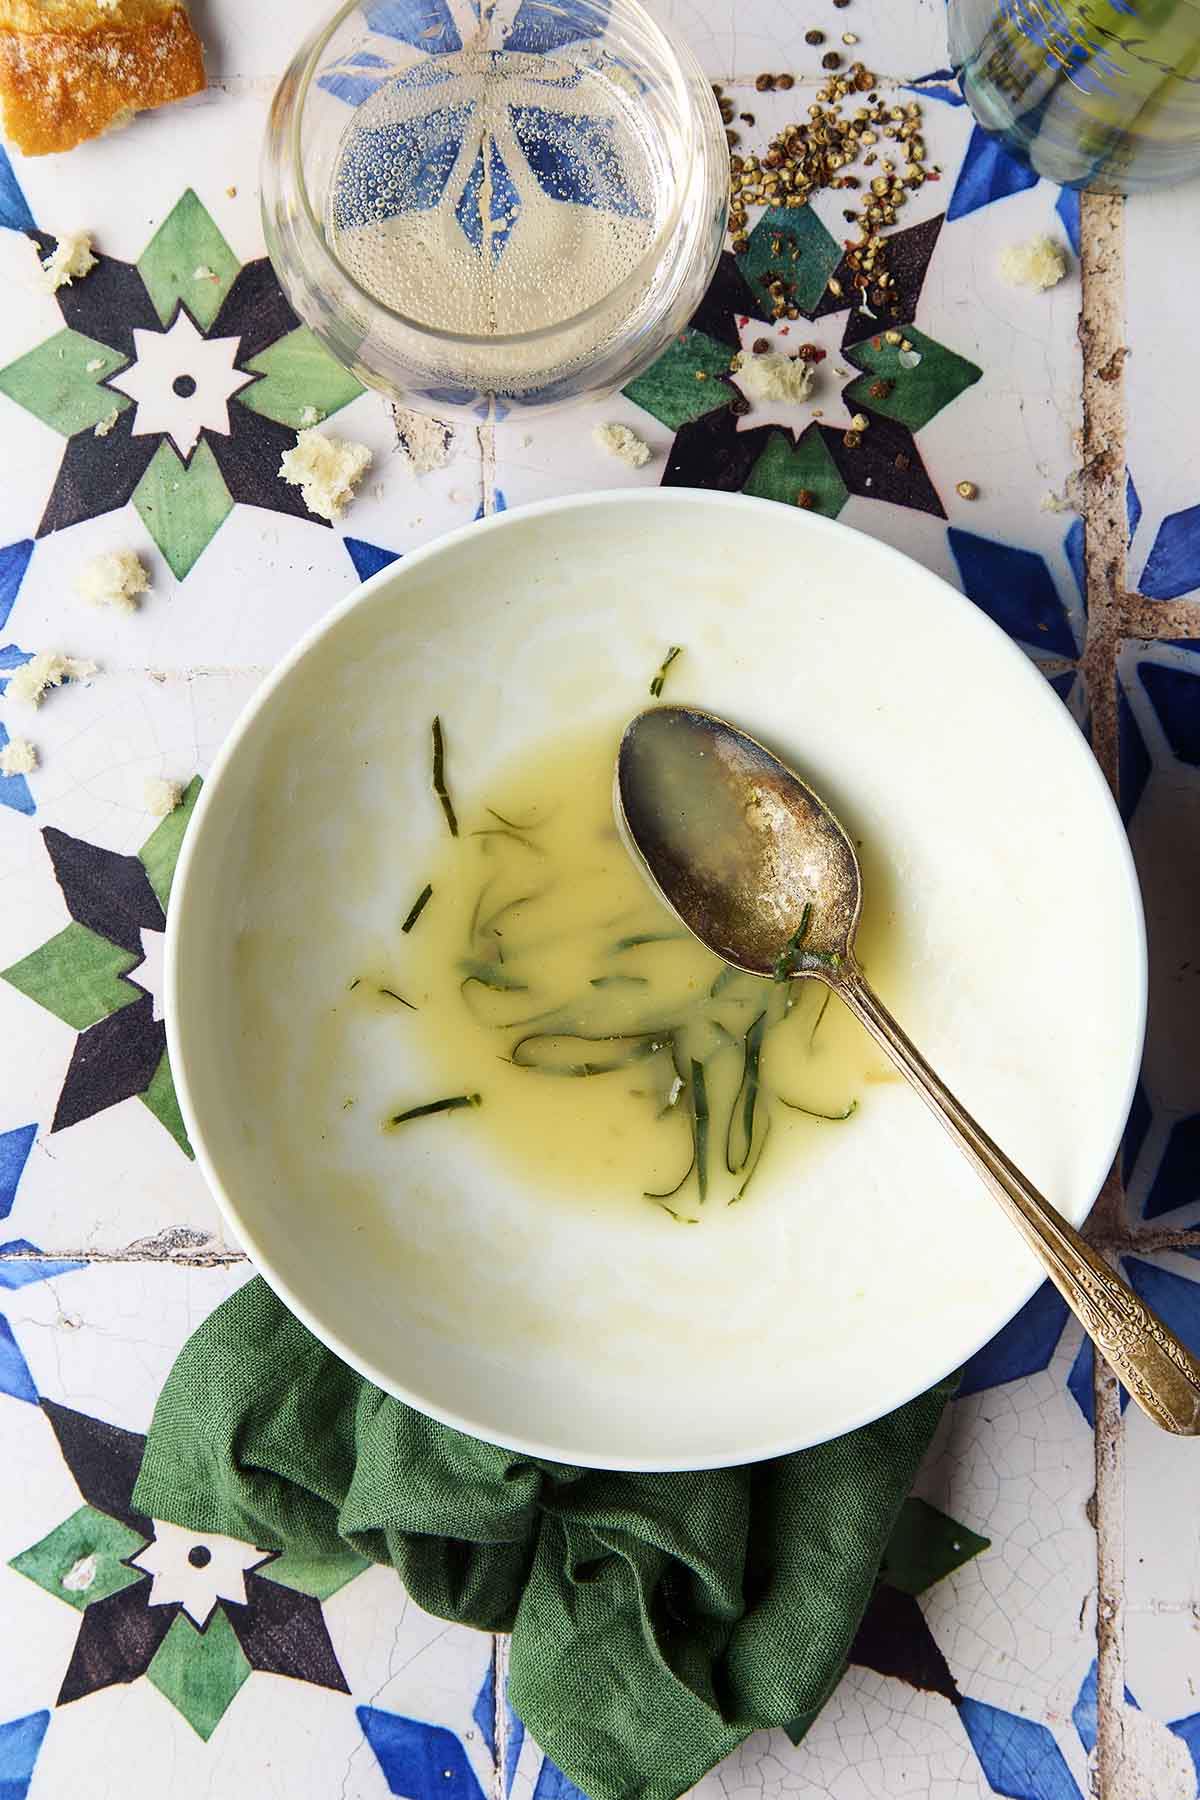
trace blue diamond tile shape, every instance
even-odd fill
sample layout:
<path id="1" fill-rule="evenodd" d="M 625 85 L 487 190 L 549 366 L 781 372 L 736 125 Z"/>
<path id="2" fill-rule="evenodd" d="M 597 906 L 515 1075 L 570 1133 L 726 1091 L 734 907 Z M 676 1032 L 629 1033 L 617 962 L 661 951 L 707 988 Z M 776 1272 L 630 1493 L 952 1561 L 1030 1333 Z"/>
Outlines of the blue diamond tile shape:
<path id="1" fill-rule="evenodd" d="M 37 1260 L 0 1260 L 0 1288 L 13 1290 L 87 1267 L 85 1262 L 39 1257 Z M 0 1252 L 36 1252 L 37 1247 L 25 1239 L 13 1239 L 0 1245 Z"/>
<path id="2" fill-rule="evenodd" d="M 34 550 L 34 539 L 25 539 L 0 548 L 0 630 L 6 625 Z"/>
<path id="3" fill-rule="evenodd" d="M 0 1724 L 0 1800 L 25 1800 L 39 1752 L 51 1717 L 49 1710 L 43 1710 Z"/>
<path id="4" fill-rule="evenodd" d="M 29 816 L 35 812 L 36 806 L 26 776 L 19 774 L 6 775 L 0 774 L 0 803 L 19 813 Z M 0 751 L 11 741 L 4 725 L 0 722 Z"/>
<path id="5" fill-rule="evenodd" d="M 386 77 L 351 73 L 344 70 L 339 70 L 318 77 L 316 86 L 356 108 L 361 105 L 382 86 Z"/>
<path id="6" fill-rule="evenodd" d="M 535 1786 L 533 1800 L 587 1800 L 582 1791 L 546 1756 L 542 1763 Z"/>
<path id="7" fill-rule="evenodd" d="M 1142 515 L 1142 505 L 1131 473 L 1127 468 L 1125 494 L 1128 537 L 1128 544 L 1132 542 Z"/>
<path id="8" fill-rule="evenodd" d="M 342 540 L 360 580 L 365 581 L 381 569 L 390 565 L 400 558 L 401 554 L 363 540 L 348 536 Z"/>
<path id="9" fill-rule="evenodd" d="M 445 0 L 378 0 L 362 9 L 369 29 L 381 35 L 398 38 L 431 55 L 451 53 L 462 49 L 462 41 Z"/>
<path id="10" fill-rule="evenodd" d="M 1196 1713 L 1168 1724 L 1168 1729 L 1184 1742 L 1192 1758 L 1197 1777 L 1197 1793 L 1200 1797 L 1200 1713 Z"/>
<path id="11" fill-rule="evenodd" d="M 494 1760 L 497 1752 L 495 1695 L 496 1688 L 494 1659 L 489 1661 L 472 1709 L 472 1717 L 489 1751 Z"/>
<path id="12" fill-rule="evenodd" d="M 1200 664 L 1195 671 L 1143 661 L 1137 665 L 1140 679 L 1172 751 L 1179 760 L 1190 765 L 1200 766 Z"/>
<path id="13" fill-rule="evenodd" d="M 1093 1660 L 1080 1688 L 1078 1696 L 1072 1711 L 1072 1720 L 1085 1751 L 1090 1755 L 1095 1746 L 1098 1734 L 1097 1661 Z M 1124 1691 L 1125 1703 L 1136 1709 L 1138 1704 L 1127 1686 Z"/>
<path id="14" fill-rule="evenodd" d="M 1152 763 L 1141 730 L 1123 687 L 1118 684 L 1118 781 L 1119 803 L 1122 820 L 1128 826 L 1144 790 L 1152 769 Z"/>
<path id="15" fill-rule="evenodd" d="M 1064 536 L 1064 553 L 1074 576 L 1081 600 L 1086 608 L 1087 600 L 1085 556 L 1085 527 L 1082 519 L 1075 519 Z"/>
<path id="16" fill-rule="evenodd" d="M 1014 1800 L 1082 1800 L 1079 1789 L 1062 1753 L 1046 1725 L 964 1697 L 958 1710 L 976 1755 L 994 1792 Z"/>
<path id="17" fill-rule="evenodd" d="M 484 1800 L 482 1790 L 458 1737 L 451 1730 L 365 1705 L 357 1709 L 358 1720 L 379 1764 L 391 1793 L 409 1800 Z"/>
<path id="18" fill-rule="evenodd" d="M 1125 1271 L 1134 1290 L 1147 1305 L 1158 1314 L 1194 1354 L 1200 1355 L 1200 1284 L 1163 1268 L 1128 1255 L 1122 1259 Z"/>
<path id="19" fill-rule="evenodd" d="M 35 230 L 35 222 L 12 168 L 11 163 L 4 149 L 0 146 L 0 226 L 22 232 Z"/>
<path id="20" fill-rule="evenodd" d="M 37 1405 L 39 1397 L 27 1365 L 6 1318 L 0 1314 L 0 1393 Z"/>
<path id="21" fill-rule="evenodd" d="M 1138 584 L 1138 591 L 1152 599 L 1165 600 L 1177 598 L 1200 587 L 1200 504 L 1166 516 L 1160 525 Z"/>
<path id="22" fill-rule="evenodd" d="M 23 1170 L 36 1137 L 38 1126 L 34 1123 L 10 1129 L 0 1134 L 0 1219 L 7 1218 L 12 1209 Z"/>
<path id="23" fill-rule="evenodd" d="M 948 222 L 964 216 L 992 202 L 1035 185 L 1040 178 L 1035 172 L 1009 154 L 1000 143 L 975 125 L 947 210 Z"/>
<path id="24" fill-rule="evenodd" d="M 547 4 L 547 0 L 521 0 L 506 41 L 506 49 L 529 53 L 541 54 L 574 42 L 603 35 L 607 23 L 609 8 L 607 4 L 579 4 L 579 0 L 554 0 L 554 4 Z"/>
<path id="25" fill-rule="evenodd" d="M 398 216 L 405 211 L 429 210 L 439 202 L 459 154 L 473 104 L 437 106 L 417 119 L 359 130 L 338 173 L 334 197 L 336 224 L 343 230 Z"/>
<path id="26" fill-rule="evenodd" d="M 647 215 L 626 179 L 610 122 L 601 118 L 562 113 L 539 106 L 510 104 L 509 112 L 517 142 L 543 192 L 556 201 L 588 205 L 623 216 L 641 218 Z"/>
<path id="27" fill-rule="evenodd" d="M 1094 1368 L 1094 1351 L 1090 1340 L 1085 1337 L 1073 1362 L 1067 1378 L 1067 1386 L 1089 1427 L 1095 1429 L 1093 1376 Z M 1120 1389 L 1120 1411 L 1124 1412 L 1129 1403 L 1130 1397 L 1123 1385 Z"/>
<path id="28" fill-rule="evenodd" d="M 958 1398 L 1024 1377 L 1047 1367 L 1061 1336 L 1068 1314 L 1067 1304 L 1047 1280 L 1006 1326 L 965 1365 L 958 1392 Z"/>
<path id="29" fill-rule="evenodd" d="M 491 192 L 489 210 L 492 262 L 498 261 L 514 228 L 522 202 L 496 142 L 491 139 L 489 160 Z M 482 249 L 484 227 L 480 203 L 484 185 L 484 157 L 480 148 L 455 210 L 455 217 L 475 250 Z"/>
<path id="30" fill-rule="evenodd" d="M 1062 188 L 1056 203 L 1055 210 L 1060 219 L 1076 257 L 1080 255 L 1081 246 L 1080 229 L 1080 196 L 1078 191 L 1068 188 Z"/>
<path id="31" fill-rule="evenodd" d="M 1122 1141 L 1122 1180 L 1128 1187 L 1152 1120 L 1152 1111 L 1143 1084 L 1139 1078 L 1136 1086 Z"/>
<path id="32" fill-rule="evenodd" d="M 1200 1114 L 1178 1120 L 1172 1127 L 1160 1163 L 1150 1184 L 1144 1207 L 1144 1218 L 1156 1218 L 1200 1199 Z"/>
<path id="33" fill-rule="evenodd" d="M 949 527 L 948 539 L 966 594 L 1014 639 L 1043 654 L 1074 658 L 1079 649 L 1064 606 L 1043 558 L 1037 553 L 972 534 L 955 527 Z"/>

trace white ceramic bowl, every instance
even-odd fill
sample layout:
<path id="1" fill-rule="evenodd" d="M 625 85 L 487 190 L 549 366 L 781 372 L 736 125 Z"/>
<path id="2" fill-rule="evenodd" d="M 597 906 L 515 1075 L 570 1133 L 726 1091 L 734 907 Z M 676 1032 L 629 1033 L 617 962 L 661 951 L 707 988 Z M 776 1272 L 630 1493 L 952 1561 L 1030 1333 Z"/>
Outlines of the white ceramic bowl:
<path id="1" fill-rule="evenodd" d="M 876 853 L 864 907 L 887 906 L 905 951 L 889 1002 L 938 1069 L 1042 1190 L 1076 1223 L 1089 1211 L 1114 1155 L 1133 1090 L 1143 1037 L 1146 972 L 1142 910 L 1126 839 L 1100 771 L 1065 708 L 1022 653 L 968 601 L 900 553 L 815 515 L 717 493 L 656 489 L 548 504 L 467 527 L 375 576 L 306 637 L 261 689 L 218 759 L 185 842 L 170 907 L 167 968 L 169 1051 L 189 1136 L 232 1229 L 283 1300 L 340 1356 L 390 1392 L 466 1431 L 562 1462 L 649 1469 L 713 1466 L 775 1455 L 837 1435 L 904 1402 L 973 1354 L 1031 1295 L 1040 1271 L 974 1175 L 905 1086 L 878 1086 L 849 1129 L 818 1133 L 803 1160 L 768 1159 L 753 1201 L 711 1228 L 680 1232 L 652 1210 L 632 1229 L 629 1208 L 557 1208 L 487 1160 L 485 1133 L 423 1131 L 387 1162 L 304 1106 L 318 993 L 345 972 L 357 933 L 391 931 L 444 827 L 428 789 L 428 730 L 435 710 L 452 724 L 457 785 L 477 792 L 495 765 L 568 724 L 630 717 L 668 642 L 687 646 L 670 695 L 729 715 L 791 759 Z"/>

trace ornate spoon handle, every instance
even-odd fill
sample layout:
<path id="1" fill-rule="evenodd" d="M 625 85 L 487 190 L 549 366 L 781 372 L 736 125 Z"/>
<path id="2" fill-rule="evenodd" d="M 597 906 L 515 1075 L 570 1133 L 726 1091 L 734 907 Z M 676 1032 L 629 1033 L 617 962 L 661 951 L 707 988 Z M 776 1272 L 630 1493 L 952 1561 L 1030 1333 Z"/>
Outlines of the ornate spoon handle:
<path id="1" fill-rule="evenodd" d="M 1200 1362 L 1020 1172 L 942 1082 L 876 995 L 852 962 L 830 983 L 908 1080 L 973 1165 L 1037 1257 L 1093 1342 L 1146 1413 L 1165 1429 L 1181 1435 L 1200 1435 Z"/>

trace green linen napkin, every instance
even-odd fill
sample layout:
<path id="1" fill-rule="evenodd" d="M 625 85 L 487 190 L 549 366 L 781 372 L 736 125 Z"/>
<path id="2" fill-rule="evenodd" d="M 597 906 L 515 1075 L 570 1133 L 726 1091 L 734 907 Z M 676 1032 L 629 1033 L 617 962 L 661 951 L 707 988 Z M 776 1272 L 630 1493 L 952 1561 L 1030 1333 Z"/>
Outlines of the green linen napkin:
<path id="1" fill-rule="evenodd" d="M 221 1532 L 267 1548 L 326 1556 L 346 1547 L 395 1568 L 409 1594 L 427 1612 L 485 1630 L 512 1632 L 510 1699 L 536 1741 L 591 1800 L 674 1800 L 758 1727 L 785 1726 L 798 1739 L 838 1681 L 908 1487 L 955 1382 L 950 1380 L 880 1421 L 816 1448 L 757 1465 L 702 1473 L 638 1474 L 603 1472 L 538 1461 L 450 1430 L 376 1389 L 328 1352 L 256 1278 L 217 1309 L 186 1343 L 160 1396 L 134 1497 L 141 1512 L 201 1532 Z"/>

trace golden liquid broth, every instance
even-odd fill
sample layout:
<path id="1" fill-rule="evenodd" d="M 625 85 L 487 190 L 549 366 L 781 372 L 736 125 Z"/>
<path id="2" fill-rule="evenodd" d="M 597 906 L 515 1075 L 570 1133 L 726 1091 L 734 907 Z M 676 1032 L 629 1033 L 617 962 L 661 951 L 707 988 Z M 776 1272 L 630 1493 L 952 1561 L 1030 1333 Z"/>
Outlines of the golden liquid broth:
<path id="1" fill-rule="evenodd" d="M 461 836 L 446 837 L 432 863 L 412 870 L 412 892 L 397 895 L 395 947 L 352 970 L 359 984 L 340 1009 L 342 1028 L 386 1008 L 420 1053 L 421 1079 L 396 1085 L 394 1113 L 450 1095 L 479 1093 L 480 1107 L 413 1120 L 393 1128 L 398 1152 L 418 1134 L 470 1133 L 540 1193 L 589 1204 L 627 1201 L 646 1211 L 645 1192 L 675 1188 L 693 1155 L 690 1109 L 678 1086 L 669 1049 L 609 1072 L 575 1076 L 515 1067 L 510 1059 L 523 1038 L 522 1056 L 552 1053 L 560 1063 L 604 1062 L 630 1054 L 629 1045 L 562 1043 L 562 1038 L 676 1031 L 680 1067 L 703 1061 L 710 1113 L 708 1200 L 701 1209 L 695 1173 L 667 1203 L 685 1218 L 725 1208 L 746 1177 L 727 1168 L 727 1126 L 742 1077 L 744 1032 L 766 1007 L 756 1150 L 766 1115 L 772 1122 L 761 1171 L 800 1155 L 813 1133 L 852 1132 L 856 1121 L 826 1122 L 786 1110 L 778 1095 L 820 1112 L 841 1113 L 853 1099 L 866 1107 L 874 1083 L 895 1078 L 872 1043 L 835 998 L 813 1033 L 827 990 L 812 980 L 788 987 L 738 975 L 712 1000 L 711 988 L 725 966 L 681 928 L 648 886 L 618 839 L 610 805 L 617 734 L 594 731 L 543 745 L 497 773 L 484 793 L 456 794 Z M 887 920 L 867 921 L 859 948 L 876 969 Z M 399 931 L 409 905 L 427 880 L 434 893 L 409 935 Z M 474 968 L 507 985 L 499 991 L 465 979 Z M 377 991 L 389 986 L 419 1007 L 411 1013 Z M 355 1115 L 359 1129 L 378 1131 L 382 1120 Z M 530 1041 L 538 1033 L 556 1033 L 555 1045 Z M 744 1149 L 735 1132 L 734 1164 Z"/>

